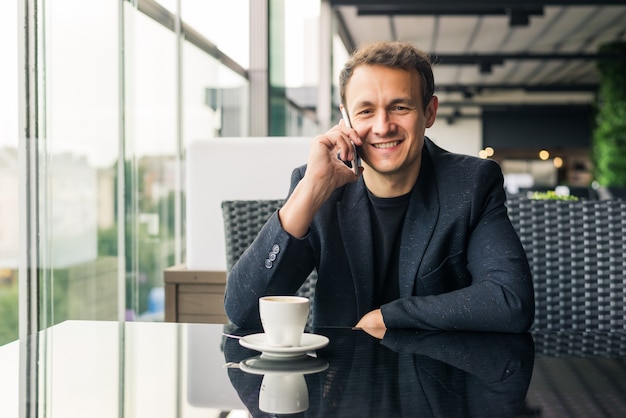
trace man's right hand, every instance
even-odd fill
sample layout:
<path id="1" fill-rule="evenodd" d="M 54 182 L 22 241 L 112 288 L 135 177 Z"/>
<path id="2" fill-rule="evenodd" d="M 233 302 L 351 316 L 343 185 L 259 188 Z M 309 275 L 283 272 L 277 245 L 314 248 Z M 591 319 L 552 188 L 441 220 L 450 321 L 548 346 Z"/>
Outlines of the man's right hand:
<path id="1" fill-rule="evenodd" d="M 358 146 L 362 145 L 362 141 L 355 130 L 346 126 L 342 120 L 325 134 L 315 137 L 311 146 L 305 174 L 279 212 L 279 216 L 283 229 L 291 235 L 298 238 L 305 236 L 315 215 L 324 202 L 328 199 L 335 189 L 358 179 L 352 170 L 342 160 L 349 160 L 354 157 L 351 142 Z M 358 171 L 362 173 L 363 168 L 361 166 Z M 341 159 L 337 158 L 338 152 Z"/>

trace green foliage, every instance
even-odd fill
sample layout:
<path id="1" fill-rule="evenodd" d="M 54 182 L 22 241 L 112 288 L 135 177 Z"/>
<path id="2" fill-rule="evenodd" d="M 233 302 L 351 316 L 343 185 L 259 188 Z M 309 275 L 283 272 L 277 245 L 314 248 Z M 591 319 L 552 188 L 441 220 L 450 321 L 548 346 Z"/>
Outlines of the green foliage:
<path id="1" fill-rule="evenodd" d="M 601 75 L 598 103 L 597 125 L 594 131 L 593 153 L 595 165 L 595 178 L 602 186 L 626 186 L 626 60 L 600 60 L 597 65 Z M 626 42 L 620 41 L 603 45 L 599 50 L 599 54 L 615 54 L 626 55 Z"/>
<path id="2" fill-rule="evenodd" d="M 9 286 L 0 286 L 0 346 L 8 343 L 17 340 L 19 331 L 18 324 L 18 285 L 16 280 L 14 283 Z"/>
<path id="3" fill-rule="evenodd" d="M 102 229 L 98 230 L 98 256 L 117 256 L 117 246 L 118 248 L 117 237 L 118 233 L 117 228 L 117 224 L 112 227 L 107 229 Z"/>
<path id="4" fill-rule="evenodd" d="M 531 199 L 536 200 L 566 200 L 573 201 L 578 200 L 578 197 L 573 195 L 558 195 L 554 190 L 550 190 L 545 192 L 534 192 L 531 197 Z"/>

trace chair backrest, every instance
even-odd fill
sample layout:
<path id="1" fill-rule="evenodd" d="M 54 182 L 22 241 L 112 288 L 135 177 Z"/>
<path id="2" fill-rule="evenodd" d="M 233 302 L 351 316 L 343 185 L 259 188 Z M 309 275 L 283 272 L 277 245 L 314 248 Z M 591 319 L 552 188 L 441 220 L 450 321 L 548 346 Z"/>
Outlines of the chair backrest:
<path id="1" fill-rule="evenodd" d="M 626 329 L 626 202 L 621 200 L 582 200 L 574 201 L 552 200 L 536 200 L 520 197 L 508 199 L 507 205 L 510 218 L 519 235 L 528 257 L 533 277 L 536 307 L 533 330 L 576 330 L 585 331 Z"/>
<path id="2" fill-rule="evenodd" d="M 577 201 L 539 200 L 516 197 L 507 201 L 509 215 L 527 254 L 533 276 L 536 308 L 533 330 L 576 330 L 580 331 L 613 330 L 626 330 L 626 200 L 581 200 Z M 265 222 L 282 204 L 283 200 L 231 200 L 222 202 L 226 248 L 227 268 L 228 272 L 252 242 Z M 317 275 L 315 269 L 297 293 L 313 299 Z"/>
<path id="3" fill-rule="evenodd" d="M 224 220 L 224 227 L 226 254 L 227 273 L 233 266 L 243 253 L 250 245 L 256 237 L 258 233 L 269 217 L 282 206 L 284 200 L 226 200 L 221 203 Z M 314 269 L 298 291 L 298 295 L 307 297 L 312 300 L 314 296 L 317 274 Z"/>

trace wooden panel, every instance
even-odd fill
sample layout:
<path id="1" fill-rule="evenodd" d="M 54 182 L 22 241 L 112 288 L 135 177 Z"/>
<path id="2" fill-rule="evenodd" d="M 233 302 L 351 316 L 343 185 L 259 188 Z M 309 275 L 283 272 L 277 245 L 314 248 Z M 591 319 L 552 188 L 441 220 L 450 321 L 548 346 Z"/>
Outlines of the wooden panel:
<path id="1" fill-rule="evenodd" d="M 226 271 L 206 271 L 188 270 L 182 265 L 168 268 L 164 272 L 164 279 L 165 283 L 178 283 L 176 284 L 187 283 L 191 284 L 196 283 L 208 284 L 207 283 L 221 284 L 225 286 L 226 280 Z"/>
<path id="2" fill-rule="evenodd" d="M 177 322 L 177 285 L 173 284 L 165 284 L 165 322 Z"/>
<path id="3" fill-rule="evenodd" d="M 224 310 L 224 296 L 226 281 L 226 271 L 189 271 L 183 265 L 168 268 L 164 272 L 165 298 L 165 322 L 203 323 L 229 323 Z"/>
<path id="4" fill-rule="evenodd" d="M 203 293 L 199 294 L 191 293 L 179 293 L 178 298 L 178 316 L 188 314 L 225 315 L 223 296 L 214 294 Z"/>
<path id="5" fill-rule="evenodd" d="M 199 293 L 218 294 L 224 297 L 225 289 L 225 285 L 217 285 L 195 284 L 197 285 L 189 284 L 179 284 L 178 287 L 178 294 L 187 293 Z"/>

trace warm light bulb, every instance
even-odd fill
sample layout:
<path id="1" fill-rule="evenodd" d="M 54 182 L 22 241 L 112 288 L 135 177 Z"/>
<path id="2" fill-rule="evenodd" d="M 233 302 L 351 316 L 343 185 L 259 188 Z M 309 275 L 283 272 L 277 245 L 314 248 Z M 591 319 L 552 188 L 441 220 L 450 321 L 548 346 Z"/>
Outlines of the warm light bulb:
<path id="1" fill-rule="evenodd" d="M 553 161 L 554 166 L 557 168 L 561 168 L 563 165 L 563 159 L 560 157 L 555 157 Z"/>
<path id="2" fill-rule="evenodd" d="M 486 147 L 484 151 L 488 157 L 492 157 L 494 155 L 495 151 L 492 147 Z"/>
<path id="3" fill-rule="evenodd" d="M 550 156 L 549 152 L 546 150 L 541 150 L 539 153 L 539 158 L 544 161 L 548 160 Z"/>
<path id="4" fill-rule="evenodd" d="M 484 150 L 480 150 L 478 156 L 479 154 L 479 157 L 484 159 L 487 158 L 488 158 L 487 152 Z"/>

